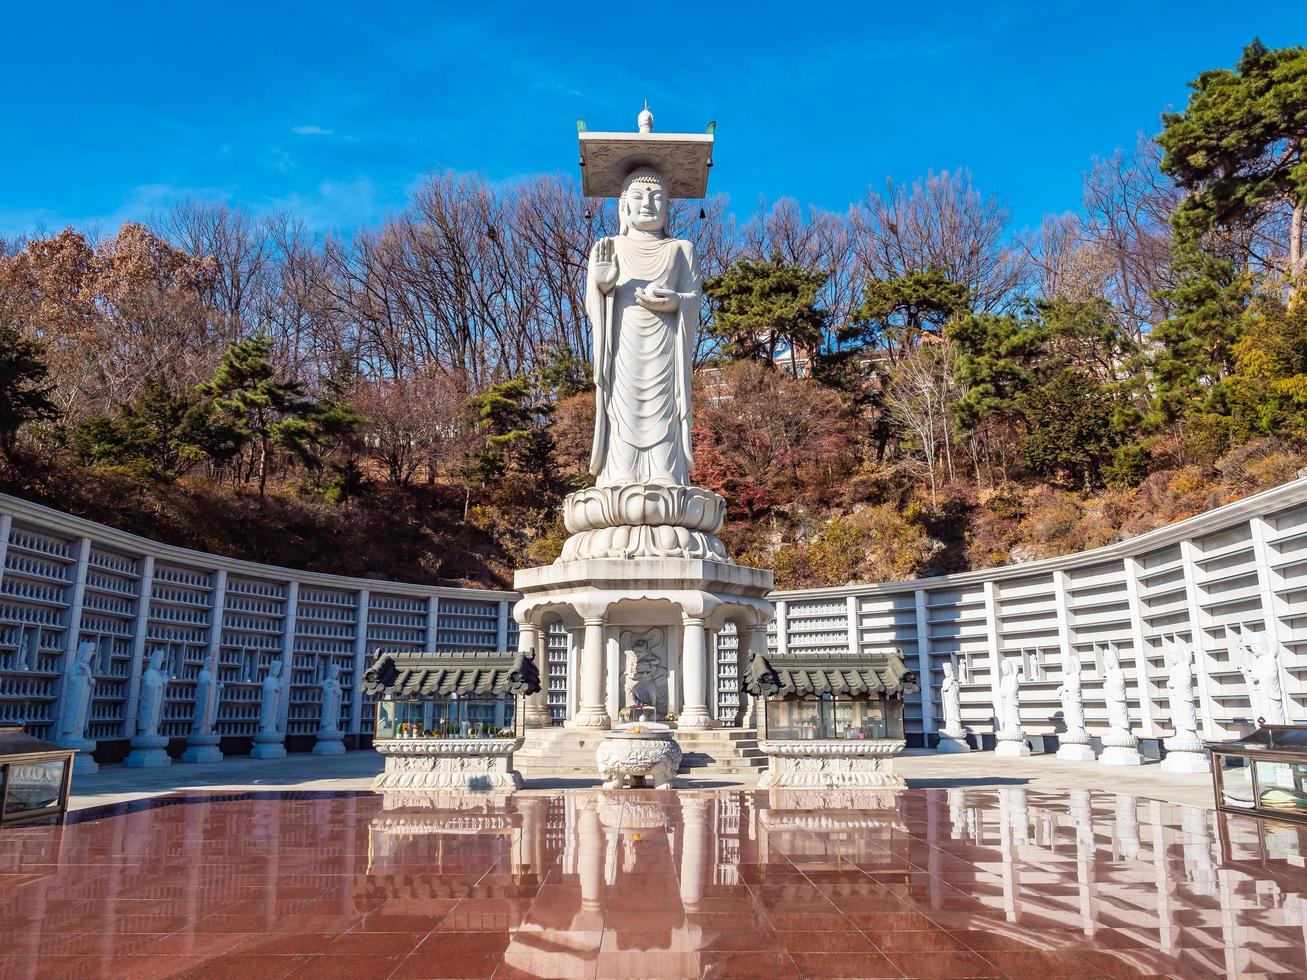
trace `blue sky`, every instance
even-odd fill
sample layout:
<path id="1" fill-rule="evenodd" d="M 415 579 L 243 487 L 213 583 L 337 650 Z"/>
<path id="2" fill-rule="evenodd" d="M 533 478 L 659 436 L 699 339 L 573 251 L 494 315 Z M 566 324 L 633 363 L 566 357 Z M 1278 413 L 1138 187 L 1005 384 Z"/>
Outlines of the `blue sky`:
<path id="1" fill-rule="evenodd" d="M 1232 65 L 1253 35 L 1273 46 L 1307 42 L 1307 16 L 1299 2 L 866 4 L 730 3 L 539 3 L 251 2 L 74 2 L 57 7 L 22 3 L 7 11 L 0 117 L 0 235 L 73 224 L 109 232 L 125 219 L 145 219 L 183 197 L 223 201 L 259 212 L 287 209 L 321 232 L 369 226 L 403 205 L 408 189 L 423 173 L 450 168 L 509 182 L 537 172 L 576 173 L 575 118 L 585 118 L 591 130 L 632 129 L 643 98 L 648 98 L 660 130 L 699 132 L 711 118 L 719 122 L 711 190 L 727 193 L 739 215 L 782 195 L 840 210 L 889 177 L 908 181 L 931 170 L 969 168 L 978 187 L 1004 199 L 1019 226 L 1036 226 L 1043 214 L 1078 209 L 1082 175 L 1092 160 L 1157 129 L 1161 110 L 1184 105 L 1187 81 L 1206 68 Z"/>

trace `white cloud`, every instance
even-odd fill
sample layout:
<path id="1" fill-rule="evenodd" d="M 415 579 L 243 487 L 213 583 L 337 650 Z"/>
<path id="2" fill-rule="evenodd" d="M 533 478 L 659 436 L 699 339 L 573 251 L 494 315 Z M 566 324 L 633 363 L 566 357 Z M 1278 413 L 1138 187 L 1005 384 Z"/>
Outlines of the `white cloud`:
<path id="1" fill-rule="evenodd" d="M 297 135 L 306 136 L 329 136 L 334 134 L 333 130 L 328 129 L 315 125 L 301 125 L 293 127 L 292 132 Z"/>

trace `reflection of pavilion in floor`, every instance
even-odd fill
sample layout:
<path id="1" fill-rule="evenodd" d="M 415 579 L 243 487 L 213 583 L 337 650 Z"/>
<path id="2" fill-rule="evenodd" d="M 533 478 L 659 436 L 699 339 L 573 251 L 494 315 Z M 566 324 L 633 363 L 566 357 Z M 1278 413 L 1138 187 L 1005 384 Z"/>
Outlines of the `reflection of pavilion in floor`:
<path id="1" fill-rule="evenodd" d="M 241 794 L 164 798 L 133 812 L 84 817 L 64 828 L 36 828 L 0 833 L 1 873 L 14 875 L 0 895 L 0 976 L 165 975 L 230 971 L 249 977 L 352 970 L 351 976 L 831 976 L 1124 976 L 1163 974 L 1191 977 L 1305 973 L 1307 830 L 1187 807 L 1089 791 L 1051 792 L 1002 787 L 805 798 L 757 791 L 520 794 L 505 804 L 463 805 L 447 798 L 425 808 L 387 809 L 371 794 Z"/>

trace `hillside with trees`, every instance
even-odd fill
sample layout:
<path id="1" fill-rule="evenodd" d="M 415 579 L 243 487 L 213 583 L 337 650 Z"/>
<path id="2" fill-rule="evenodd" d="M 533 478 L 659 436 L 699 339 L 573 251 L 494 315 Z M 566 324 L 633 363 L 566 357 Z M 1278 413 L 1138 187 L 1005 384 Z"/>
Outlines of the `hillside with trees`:
<path id="1" fill-rule="evenodd" d="M 741 219 L 719 197 L 675 211 L 674 232 L 694 240 L 707 278 L 696 355 L 695 481 L 727 496 L 732 510 L 723 537 L 739 560 L 775 568 L 782 587 L 888 580 L 1029 560 L 1111 543 L 1292 478 L 1307 464 L 1307 47 L 1271 50 L 1252 42 L 1234 67 L 1201 73 L 1183 110 L 1163 115 L 1161 133 L 1089 165 L 1079 213 L 1048 216 L 1036 231 L 1014 229 L 999 197 L 974 187 L 966 172 L 934 172 L 913 183 L 877 186 L 842 214 L 781 200 Z M 99 238 L 72 228 L 0 243 L 0 490 L 169 542 L 284 565 L 397 579 L 506 585 L 515 567 L 553 560 L 565 537 L 556 505 L 586 481 L 593 410 L 589 331 L 581 301 L 589 243 L 615 226 L 610 203 L 585 200 L 569 181 L 546 176 L 505 189 L 465 175 L 428 176 L 399 215 L 350 237 L 313 237 L 289 215 L 261 216 L 198 202 Z"/>

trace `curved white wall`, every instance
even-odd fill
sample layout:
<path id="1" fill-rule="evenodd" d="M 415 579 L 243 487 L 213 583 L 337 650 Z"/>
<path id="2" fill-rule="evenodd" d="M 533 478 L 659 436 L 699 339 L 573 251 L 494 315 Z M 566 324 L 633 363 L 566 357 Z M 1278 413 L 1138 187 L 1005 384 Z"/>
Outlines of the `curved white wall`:
<path id="1" fill-rule="evenodd" d="M 280 659 L 290 687 L 284 731 L 289 735 L 310 735 L 318 730 L 321 681 L 330 663 L 342 666 L 342 731 L 366 735 L 373 721 L 358 684 L 367 654 L 375 648 L 470 650 L 502 649 L 517 642 L 510 593 L 431 587 L 327 575 L 234 560 L 159 543 L 0 494 L 0 721 L 19 722 L 41 738 L 54 735 L 64 672 L 79 642 L 95 643 L 95 685 L 87 737 L 101 742 L 132 737 L 144 653 L 164 648 L 170 675 L 161 732 L 178 737 L 189 733 L 195 679 L 208 649 L 218 646 L 223 683 L 217 730 L 224 736 L 253 735 L 259 714 L 259 683 L 269 664 Z"/>
<path id="2" fill-rule="evenodd" d="M 1197 646 L 1199 709 L 1207 738 L 1233 737 L 1248 727 L 1249 701 L 1241 676 L 1230 660 L 1231 626 L 1269 634 L 1280 644 L 1286 707 L 1293 721 L 1307 722 L 1307 479 L 1300 479 L 1196 517 L 1101 549 L 1033 563 L 904 582 L 778 593 L 772 648 L 838 652 L 899 649 L 929 680 L 909 706 L 908 731 L 928 739 L 941 721 L 939 685 L 946 660 L 964 666 L 963 721 L 976 733 L 991 732 L 997 657 L 1021 657 L 1028 669 L 1021 709 L 1028 732 L 1056 734 L 1060 707 L 1054 694 L 1067 656 L 1084 663 L 1086 714 L 1091 732 L 1106 730 L 1106 717 L 1093 644 L 1116 643 L 1131 681 L 1131 708 L 1141 737 L 1155 740 L 1169 733 L 1161 637 L 1176 634 Z M 515 593 L 441 588 L 320 574 L 244 562 L 161 544 L 0 494 L 0 721 L 22 721 L 37 736 L 53 736 L 64 672 L 77 642 L 94 642 L 96 683 L 88 736 L 104 742 L 132 737 L 143 655 L 162 646 L 175 679 L 168 687 L 162 732 L 183 737 L 189 730 L 195 676 L 209 647 L 219 647 L 224 689 L 217 728 L 222 735 L 252 735 L 257 722 L 260 679 L 271 661 L 282 660 L 291 688 L 285 727 L 289 735 L 312 735 L 318 728 L 321 680 L 330 662 L 342 666 L 342 731 L 370 733 L 372 717 L 357 685 L 366 657 L 374 648 L 500 650 L 517 641 L 510 609 Z M 716 699 L 721 717 L 732 717 L 736 700 L 734 635 L 719 636 Z M 561 718 L 567 685 L 565 634 L 550 642 L 550 703 Z"/>
<path id="3" fill-rule="evenodd" d="M 1248 730 L 1250 702 L 1243 678 L 1231 661 L 1232 627 L 1270 635 L 1279 645 L 1286 711 L 1293 722 L 1307 722 L 1307 477 L 1174 524 L 1103 548 L 1038 562 L 904 582 L 773 593 L 778 606 L 776 634 L 788 649 L 858 651 L 899 648 L 929 682 L 909 710 L 911 731 L 932 734 L 943 721 L 938 695 L 946 660 L 964 665 L 963 720 L 975 733 L 992 733 L 998 658 L 1022 658 L 1028 680 L 1022 684 L 1022 719 L 1028 733 L 1056 734 L 1061 708 L 1055 695 L 1067 657 L 1078 657 L 1084 666 L 1086 717 L 1091 734 L 1108 728 L 1094 644 L 1116 643 L 1129 679 L 1132 718 L 1141 737 L 1153 740 L 1170 734 L 1161 638 L 1175 633 L 1196 647 L 1198 709 L 1207 739 L 1231 738 Z"/>

